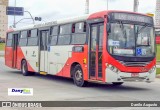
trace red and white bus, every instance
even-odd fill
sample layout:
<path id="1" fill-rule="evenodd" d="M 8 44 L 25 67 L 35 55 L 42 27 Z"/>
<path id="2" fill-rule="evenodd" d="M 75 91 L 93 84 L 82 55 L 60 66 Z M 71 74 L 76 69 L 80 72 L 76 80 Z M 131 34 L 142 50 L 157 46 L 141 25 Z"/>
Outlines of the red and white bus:
<path id="1" fill-rule="evenodd" d="M 160 29 L 156 29 L 155 31 L 156 37 L 156 44 L 160 44 Z"/>
<path id="2" fill-rule="evenodd" d="M 5 50 L 5 64 L 10 67 L 16 69 L 21 70 L 23 75 L 25 76 L 33 74 L 35 72 L 46 75 L 47 74 L 55 75 L 64 77 L 73 78 L 74 82 L 77 86 L 85 86 L 87 82 L 108 83 L 112 83 L 116 85 L 120 85 L 124 82 L 130 81 L 139 82 L 150 82 L 154 81 L 156 72 L 155 43 L 155 39 L 153 19 L 152 17 L 142 14 L 130 12 L 122 11 L 103 11 L 83 16 L 74 18 L 59 20 L 47 23 L 32 26 L 19 29 L 13 29 L 13 31 L 7 33 L 7 42 Z"/>

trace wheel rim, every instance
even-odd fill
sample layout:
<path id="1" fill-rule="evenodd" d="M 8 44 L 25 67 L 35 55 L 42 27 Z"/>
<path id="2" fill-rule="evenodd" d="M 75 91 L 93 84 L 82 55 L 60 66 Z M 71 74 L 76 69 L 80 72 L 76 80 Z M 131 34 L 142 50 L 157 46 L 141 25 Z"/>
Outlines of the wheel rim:
<path id="1" fill-rule="evenodd" d="M 77 81 L 81 81 L 82 79 L 82 72 L 79 70 L 78 69 L 75 73 L 75 78 Z"/>

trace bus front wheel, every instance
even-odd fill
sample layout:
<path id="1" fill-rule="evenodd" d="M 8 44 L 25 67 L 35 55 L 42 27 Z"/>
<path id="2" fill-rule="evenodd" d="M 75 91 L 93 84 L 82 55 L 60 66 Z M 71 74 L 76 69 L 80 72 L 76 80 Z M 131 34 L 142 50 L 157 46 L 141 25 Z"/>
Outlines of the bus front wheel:
<path id="1" fill-rule="evenodd" d="M 87 85 L 87 84 L 86 80 L 85 82 L 83 76 L 83 72 L 80 65 L 76 65 L 74 68 L 73 75 L 73 79 L 75 84 L 79 87 L 83 87 Z"/>

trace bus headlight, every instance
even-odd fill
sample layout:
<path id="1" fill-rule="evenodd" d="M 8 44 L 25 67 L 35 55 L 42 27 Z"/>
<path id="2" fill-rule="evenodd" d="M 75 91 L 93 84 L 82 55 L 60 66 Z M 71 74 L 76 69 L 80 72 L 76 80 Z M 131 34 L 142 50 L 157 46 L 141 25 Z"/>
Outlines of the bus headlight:
<path id="1" fill-rule="evenodd" d="M 150 74 L 154 72 L 156 68 L 156 66 L 153 66 L 149 71 Z"/>
<path id="2" fill-rule="evenodd" d="M 119 73 L 120 72 L 119 69 L 118 69 L 112 65 L 111 64 L 107 64 L 106 62 L 106 67 L 110 69 L 112 71 L 116 73 Z"/>

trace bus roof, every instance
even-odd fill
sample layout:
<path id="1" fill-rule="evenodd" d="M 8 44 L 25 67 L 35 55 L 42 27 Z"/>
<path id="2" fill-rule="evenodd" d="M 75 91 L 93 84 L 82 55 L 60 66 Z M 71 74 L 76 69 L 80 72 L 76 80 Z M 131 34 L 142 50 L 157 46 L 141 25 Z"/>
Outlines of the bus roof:
<path id="1" fill-rule="evenodd" d="M 85 16 L 80 16 L 74 17 L 63 19 L 52 21 L 44 23 L 31 25 L 26 26 L 19 28 L 13 28 L 14 31 L 16 31 L 30 29 L 38 28 L 51 26 L 56 25 L 64 24 L 67 23 L 78 22 L 86 20 L 89 16 L 90 15 L 83 15 Z"/>
<path id="2" fill-rule="evenodd" d="M 83 21 L 88 19 L 99 18 L 103 18 L 104 16 L 105 15 L 106 15 L 111 12 L 124 12 L 138 14 L 147 16 L 149 15 L 138 13 L 126 11 L 112 10 L 108 10 L 106 11 L 102 11 L 91 14 L 89 14 L 81 16 L 67 18 L 53 21 L 39 24 L 30 25 L 19 28 L 13 28 L 14 31 L 17 31 L 31 29 L 38 28 L 47 27 L 51 26 L 64 24 L 67 23 L 78 22 Z M 12 31 L 7 31 L 10 32 Z"/>

